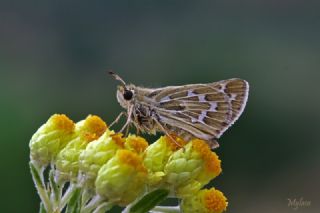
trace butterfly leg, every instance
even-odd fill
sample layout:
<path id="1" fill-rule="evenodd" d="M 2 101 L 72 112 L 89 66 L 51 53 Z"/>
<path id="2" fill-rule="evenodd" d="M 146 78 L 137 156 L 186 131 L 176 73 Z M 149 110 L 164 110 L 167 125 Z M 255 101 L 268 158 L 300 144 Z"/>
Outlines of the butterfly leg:
<path id="1" fill-rule="evenodd" d="M 131 124 L 132 123 L 129 123 L 126 128 L 126 131 L 125 136 L 127 137 L 128 136 Z"/>
<path id="2" fill-rule="evenodd" d="M 162 125 L 157 119 L 154 119 L 154 120 L 160 128 L 166 135 L 167 136 L 179 147 L 184 149 L 184 147 L 175 140 L 170 134 Z"/>
<path id="3" fill-rule="evenodd" d="M 117 117 L 109 126 L 109 128 L 115 124 L 119 122 L 120 118 L 124 115 L 126 115 L 126 112 L 122 111 Z"/>
<path id="4" fill-rule="evenodd" d="M 133 106 L 128 109 L 128 114 L 127 112 L 128 115 L 127 120 L 123 127 L 121 128 L 120 132 L 122 132 L 126 129 L 124 128 L 128 128 L 128 127 L 131 122 L 131 118 L 133 111 Z"/>
<path id="5" fill-rule="evenodd" d="M 140 135 L 141 134 L 141 130 L 136 126 L 135 125 L 136 131 L 136 135 Z"/>

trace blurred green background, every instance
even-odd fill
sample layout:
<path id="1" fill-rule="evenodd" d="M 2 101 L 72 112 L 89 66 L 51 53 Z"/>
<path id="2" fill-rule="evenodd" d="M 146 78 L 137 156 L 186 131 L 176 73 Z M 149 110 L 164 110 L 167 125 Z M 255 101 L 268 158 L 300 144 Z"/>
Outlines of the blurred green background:
<path id="1" fill-rule="evenodd" d="M 319 117 L 320 99 L 319 92 L 320 70 L 320 4 L 316 1 L 280 0 L 212 1 L 101 1 L 2 1 L 0 5 L 0 101 L 1 149 L 0 154 L 1 212 L 37 212 L 39 200 L 32 182 L 28 167 L 29 154 L 28 143 L 32 133 L 54 113 L 64 113 L 77 122 L 90 114 L 100 115 L 109 124 L 121 110 L 115 98 L 116 82 L 106 74 L 106 70 L 112 69 L 129 82 L 148 87 L 212 82 L 237 76 L 249 81 L 251 90 L 246 110 L 237 123 L 224 134 L 220 141 L 221 147 L 216 151 L 222 160 L 223 173 L 211 183 L 229 198 L 229 212 L 243 213 L 295 212 L 288 205 L 288 199 L 301 199 L 312 202 L 310 207 L 299 207 L 299 212 L 320 212 L 320 168 Z"/>

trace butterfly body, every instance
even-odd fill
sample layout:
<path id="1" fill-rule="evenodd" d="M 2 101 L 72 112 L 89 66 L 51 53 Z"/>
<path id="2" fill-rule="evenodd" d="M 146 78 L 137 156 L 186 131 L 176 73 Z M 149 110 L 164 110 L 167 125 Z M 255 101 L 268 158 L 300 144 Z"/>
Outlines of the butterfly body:
<path id="1" fill-rule="evenodd" d="M 145 88 L 136 86 L 132 84 L 120 86 L 118 88 L 117 95 L 118 103 L 127 110 L 128 119 L 126 125 L 134 124 L 139 131 L 153 134 L 160 132 L 177 135 L 187 141 L 193 138 L 197 138 L 202 139 L 208 142 L 213 149 L 218 146 L 216 140 L 238 119 L 244 108 L 248 97 L 249 85 L 245 80 L 239 79 L 230 79 L 222 81 L 206 84 L 193 84 L 178 86 L 171 86 L 160 88 Z"/>

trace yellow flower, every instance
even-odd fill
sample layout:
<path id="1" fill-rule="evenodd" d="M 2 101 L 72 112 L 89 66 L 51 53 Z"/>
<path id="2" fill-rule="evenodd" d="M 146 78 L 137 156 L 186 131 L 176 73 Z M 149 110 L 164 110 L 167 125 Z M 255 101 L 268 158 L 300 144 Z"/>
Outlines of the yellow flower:
<path id="1" fill-rule="evenodd" d="M 212 179 L 217 176 L 221 173 L 221 163 L 216 154 L 212 152 L 206 142 L 198 139 L 194 139 L 184 146 L 184 149 L 180 149 L 173 153 L 170 157 L 164 169 L 165 176 L 165 180 L 169 185 L 170 187 L 174 189 L 179 197 L 183 197 L 188 196 L 196 191 L 206 184 Z M 189 187 L 190 184 L 193 187 Z"/>
<path id="2" fill-rule="evenodd" d="M 107 127 L 104 121 L 103 121 L 97 116 L 89 115 L 86 119 L 81 121 L 77 123 L 75 128 L 74 139 L 69 142 L 65 148 L 60 151 L 55 162 L 58 174 L 59 180 L 76 180 L 78 175 L 79 165 L 79 157 L 81 153 L 86 147 L 88 143 L 98 138 L 103 134 Z"/>
<path id="3" fill-rule="evenodd" d="M 196 179 L 198 181 L 202 183 L 202 185 L 206 185 L 209 181 L 217 176 L 222 172 L 221 165 L 221 161 L 218 157 L 216 153 L 211 151 L 210 147 L 208 145 L 205 141 L 198 139 L 196 139 L 191 142 L 192 144 L 193 149 L 200 154 L 204 164 L 203 169 L 200 173 Z"/>
<path id="4" fill-rule="evenodd" d="M 58 152 L 65 147 L 72 137 L 75 125 L 73 121 L 69 119 L 66 115 L 62 114 L 55 114 L 50 117 L 46 123 L 42 125 L 32 137 L 29 144 L 30 150 L 30 157 L 32 161 L 40 166 L 45 166 L 54 160 Z"/>
<path id="5" fill-rule="evenodd" d="M 106 164 L 102 166 L 98 173 L 97 178 L 95 184 L 96 188 L 96 192 L 101 196 L 106 198 L 110 201 L 121 206 L 127 205 L 133 201 L 144 192 L 147 175 L 147 171 L 143 164 L 142 158 L 134 152 L 129 150 L 118 150 L 115 156 L 109 160 Z"/>
<path id="6" fill-rule="evenodd" d="M 172 153 L 180 148 L 178 145 L 167 136 L 161 136 L 157 141 L 152 144 L 146 149 L 145 154 L 144 163 L 148 170 L 148 184 L 152 187 L 158 186 L 163 183 L 162 182 L 163 179 L 165 175 L 164 169 L 167 162 Z M 186 142 L 179 138 L 174 136 L 172 136 L 176 141 L 177 142 L 183 146 Z"/>
<path id="7" fill-rule="evenodd" d="M 120 138 L 119 134 L 115 135 L 114 131 L 107 130 L 101 137 L 94 141 L 88 144 L 85 149 L 80 155 L 79 160 L 79 168 L 83 175 L 84 180 L 87 187 L 93 187 L 98 172 L 100 168 L 114 156 L 118 149 L 124 149 L 124 142 Z"/>
<path id="8" fill-rule="evenodd" d="M 220 213 L 226 211 L 226 210 L 228 203 L 226 198 L 221 191 L 220 191 L 213 188 L 209 189 L 204 189 L 199 191 L 192 196 L 184 199 L 183 198 L 180 206 L 183 213 Z"/>

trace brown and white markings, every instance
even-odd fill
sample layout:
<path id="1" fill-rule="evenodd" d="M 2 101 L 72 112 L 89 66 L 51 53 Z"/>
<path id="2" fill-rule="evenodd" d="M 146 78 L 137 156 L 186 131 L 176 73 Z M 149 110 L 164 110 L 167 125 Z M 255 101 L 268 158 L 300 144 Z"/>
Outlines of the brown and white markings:
<path id="1" fill-rule="evenodd" d="M 126 109 L 127 121 L 121 130 L 122 131 L 130 126 L 130 124 L 134 124 L 138 131 L 154 134 L 158 131 L 163 132 L 168 135 L 172 134 L 177 135 L 187 141 L 193 138 L 197 138 L 202 139 L 208 142 L 212 149 L 216 148 L 219 146 L 216 140 L 237 120 L 243 111 L 248 97 L 249 85 L 245 80 L 235 78 L 207 84 L 193 84 L 178 86 L 171 86 L 159 88 L 144 88 L 136 86 L 132 84 L 127 84 L 116 74 L 109 72 L 123 84 L 118 86 L 117 95 L 117 99 L 121 106 Z M 122 112 L 114 122 L 117 122 L 123 113 Z"/>

